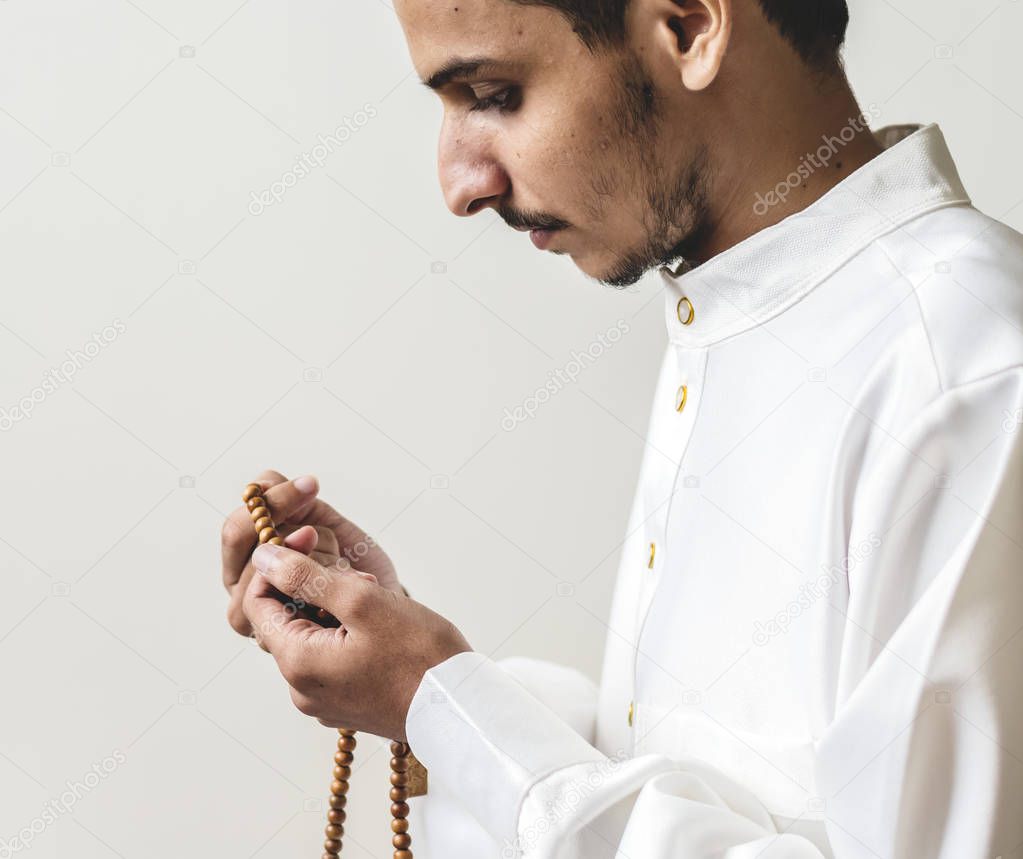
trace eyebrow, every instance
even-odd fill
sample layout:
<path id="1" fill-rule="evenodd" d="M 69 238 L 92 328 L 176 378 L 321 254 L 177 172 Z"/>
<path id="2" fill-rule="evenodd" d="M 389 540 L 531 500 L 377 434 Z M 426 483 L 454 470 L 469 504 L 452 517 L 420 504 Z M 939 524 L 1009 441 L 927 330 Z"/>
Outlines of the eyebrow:
<path id="1" fill-rule="evenodd" d="M 502 65 L 499 61 L 488 57 L 460 58 L 456 57 L 446 63 L 439 69 L 421 81 L 428 88 L 435 91 L 442 88 L 453 80 L 462 80 L 471 79 L 498 68 Z"/>

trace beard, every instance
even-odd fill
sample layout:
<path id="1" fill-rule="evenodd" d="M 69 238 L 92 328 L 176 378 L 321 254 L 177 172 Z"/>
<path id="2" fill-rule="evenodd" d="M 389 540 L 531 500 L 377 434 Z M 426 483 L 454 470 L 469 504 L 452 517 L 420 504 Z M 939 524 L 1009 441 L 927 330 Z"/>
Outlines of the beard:
<path id="1" fill-rule="evenodd" d="M 708 197 L 709 174 L 707 146 L 702 143 L 687 164 L 660 166 L 656 160 L 658 136 L 661 128 L 660 111 L 653 84 L 636 56 L 631 55 L 621 62 L 619 80 L 620 85 L 612 115 L 616 127 L 622 129 L 618 141 L 619 165 L 636 164 L 631 176 L 625 176 L 620 166 L 613 175 L 601 174 L 590 183 L 594 201 L 591 210 L 602 210 L 614 191 L 622 191 L 627 182 L 641 189 L 645 205 L 641 219 L 645 239 L 638 247 L 622 253 L 608 271 L 595 278 L 598 282 L 618 288 L 624 288 L 637 282 L 647 271 L 682 258 L 689 258 L 703 242 L 709 230 Z"/>

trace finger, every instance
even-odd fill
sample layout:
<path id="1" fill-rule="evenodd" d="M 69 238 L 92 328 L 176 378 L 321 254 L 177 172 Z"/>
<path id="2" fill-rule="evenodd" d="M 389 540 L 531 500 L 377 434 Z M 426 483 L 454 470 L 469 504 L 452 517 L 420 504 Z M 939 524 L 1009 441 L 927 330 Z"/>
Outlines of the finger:
<path id="1" fill-rule="evenodd" d="M 221 534 L 222 552 L 222 575 L 225 586 L 229 591 L 244 577 L 245 567 L 242 558 L 247 562 L 247 558 L 258 541 L 248 508 L 243 506 L 233 510 L 224 523 Z M 266 490 L 278 484 L 286 482 L 287 478 L 279 472 L 270 469 L 262 471 L 255 481 Z"/>
<path id="2" fill-rule="evenodd" d="M 328 568 L 334 566 L 337 560 L 337 556 L 330 553 L 325 552 L 313 551 L 308 556 L 324 567 Z"/>
<path id="3" fill-rule="evenodd" d="M 240 586 L 231 595 L 227 611 L 227 619 L 229 624 L 234 631 L 240 635 L 245 636 L 250 636 L 252 632 L 252 627 L 250 622 L 243 609 L 243 602 L 244 592 Z"/>
<path id="4" fill-rule="evenodd" d="M 331 530 L 323 526 L 315 526 L 307 525 L 297 527 L 292 533 L 285 537 L 284 542 L 288 547 L 305 554 L 316 552 L 336 557 L 339 553 L 339 547 L 336 537 Z"/>
<path id="5" fill-rule="evenodd" d="M 303 554 L 309 554 L 316 549 L 319 539 L 319 535 L 313 526 L 302 526 L 297 529 L 291 534 L 284 538 L 285 545 L 294 550 Z"/>
<path id="6" fill-rule="evenodd" d="M 244 505 L 235 509 L 225 522 L 221 533 L 222 555 L 222 574 L 225 585 L 229 588 L 238 583 L 249 557 L 258 540 L 250 511 Z M 263 496 L 268 503 L 271 515 L 276 525 L 281 526 L 287 517 L 299 514 L 314 501 L 319 487 L 316 477 L 306 476 L 292 481 L 286 480 L 270 485 Z M 263 472 L 274 477 L 261 477 L 261 484 L 266 485 L 281 475 L 275 472 Z"/>
<path id="7" fill-rule="evenodd" d="M 293 530 L 293 526 L 282 526 L 279 530 L 288 546 L 309 555 L 321 565 L 328 567 L 336 563 L 338 558 L 336 537 L 330 530 L 322 526 L 314 528 L 310 526 L 301 527 Z M 234 631 L 243 636 L 251 636 L 252 626 L 244 612 L 243 603 L 246 587 L 256 571 L 252 563 L 247 563 L 238 582 L 232 587 L 228 588 L 230 596 L 227 612 L 228 623 Z M 317 549 L 310 552 L 308 547 L 314 543 Z"/>
<path id="8" fill-rule="evenodd" d="M 237 582 L 226 586 L 230 597 L 230 604 L 228 610 L 228 617 L 231 624 L 240 634 L 247 635 L 251 632 L 247 621 L 243 621 L 243 615 L 241 605 L 244 591 L 252 577 L 256 572 L 250 558 Z M 291 532 L 296 529 L 290 526 L 284 526 L 278 529 L 280 534 L 287 542 Z M 237 624 L 232 618 L 237 619 Z"/>
<path id="9" fill-rule="evenodd" d="M 252 625 L 252 634 L 261 647 L 279 659 L 288 652 L 288 640 L 294 634 L 305 635 L 323 628 L 315 622 L 304 617 L 293 603 L 282 602 L 281 593 L 265 576 L 255 576 L 244 593 L 243 608 Z"/>
<path id="10" fill-rule="evenodd" d="M 340 555 L 340 548 L 337 537 L 331 529 L 322 525 L 314 525 L 318 535 L 318 540 L 316 546 L 316 551 L 322 552 L 334 555 Z"/>
<path id="11" fill-rule="evenodd" d="M 361 576 L 325 567 L 310 558 L 283 546 L 263 544 L 253 554 L 253 564 L 275 588 L 291 597 L 326 609 L 348 627 L 352 626 L 351 619 L 360 614 L 367 596 L 365 591 L 373 586 Z"/>
<path id="12" fill-rule="evenodd" d="M 306 520 L 311 524 L 324 525 L 335 534 L 339 544 L 338 554 L 343 554 L 355 570 L 375 574 L 394 569 L 390 559 L 380 545 L 358 525 L 318 498 L 309 509 Z"/>

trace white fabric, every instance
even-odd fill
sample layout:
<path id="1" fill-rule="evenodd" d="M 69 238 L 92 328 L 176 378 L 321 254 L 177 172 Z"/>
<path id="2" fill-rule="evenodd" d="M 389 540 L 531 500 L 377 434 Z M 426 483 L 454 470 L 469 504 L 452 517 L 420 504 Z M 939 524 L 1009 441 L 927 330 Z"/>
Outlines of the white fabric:
<path id="1" fill-rule="evenodd" d="M 431 795 L 416 801 L 416 814 L 432 824 L 415 852 L 423 859 L 530 856 L 548 859 L 758 859 L 816 857 L 913 859 L 1018 856 L 1023 840 L 1023 237 L 971 207 L 939 128 L 931 124 L 900 140 L 809 207 L 696 268 L 662 269 L 668 339 L 613 601 L 594 730 L 555 690 L 569 688 L 552 667 L 527 692 L 528 665 L 502 667 L 479 653 L 458 654 L 425 674 L 406 719 L 409 742 L 430 771 Z M 675 310 L 681 296 L 690 298 L 696 317 L 683 326 Z M 472 817 L 476 841 L 462 840 L 455 812 Z M 686 408 L 676 411 L 677 390 L 688 386 Z"/>

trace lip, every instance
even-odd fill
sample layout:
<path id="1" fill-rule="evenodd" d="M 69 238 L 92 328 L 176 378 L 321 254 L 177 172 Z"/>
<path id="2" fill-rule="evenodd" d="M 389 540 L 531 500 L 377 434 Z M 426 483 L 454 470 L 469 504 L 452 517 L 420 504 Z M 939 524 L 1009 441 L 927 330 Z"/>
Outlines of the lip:
<path id="1" fill-rule="evenodd" d="M 529 234 L 531 240 L 536 248 L 540 250 L 545 250 L 549 245 L 557 230 L 545 229 L 532 229 Z"/>

